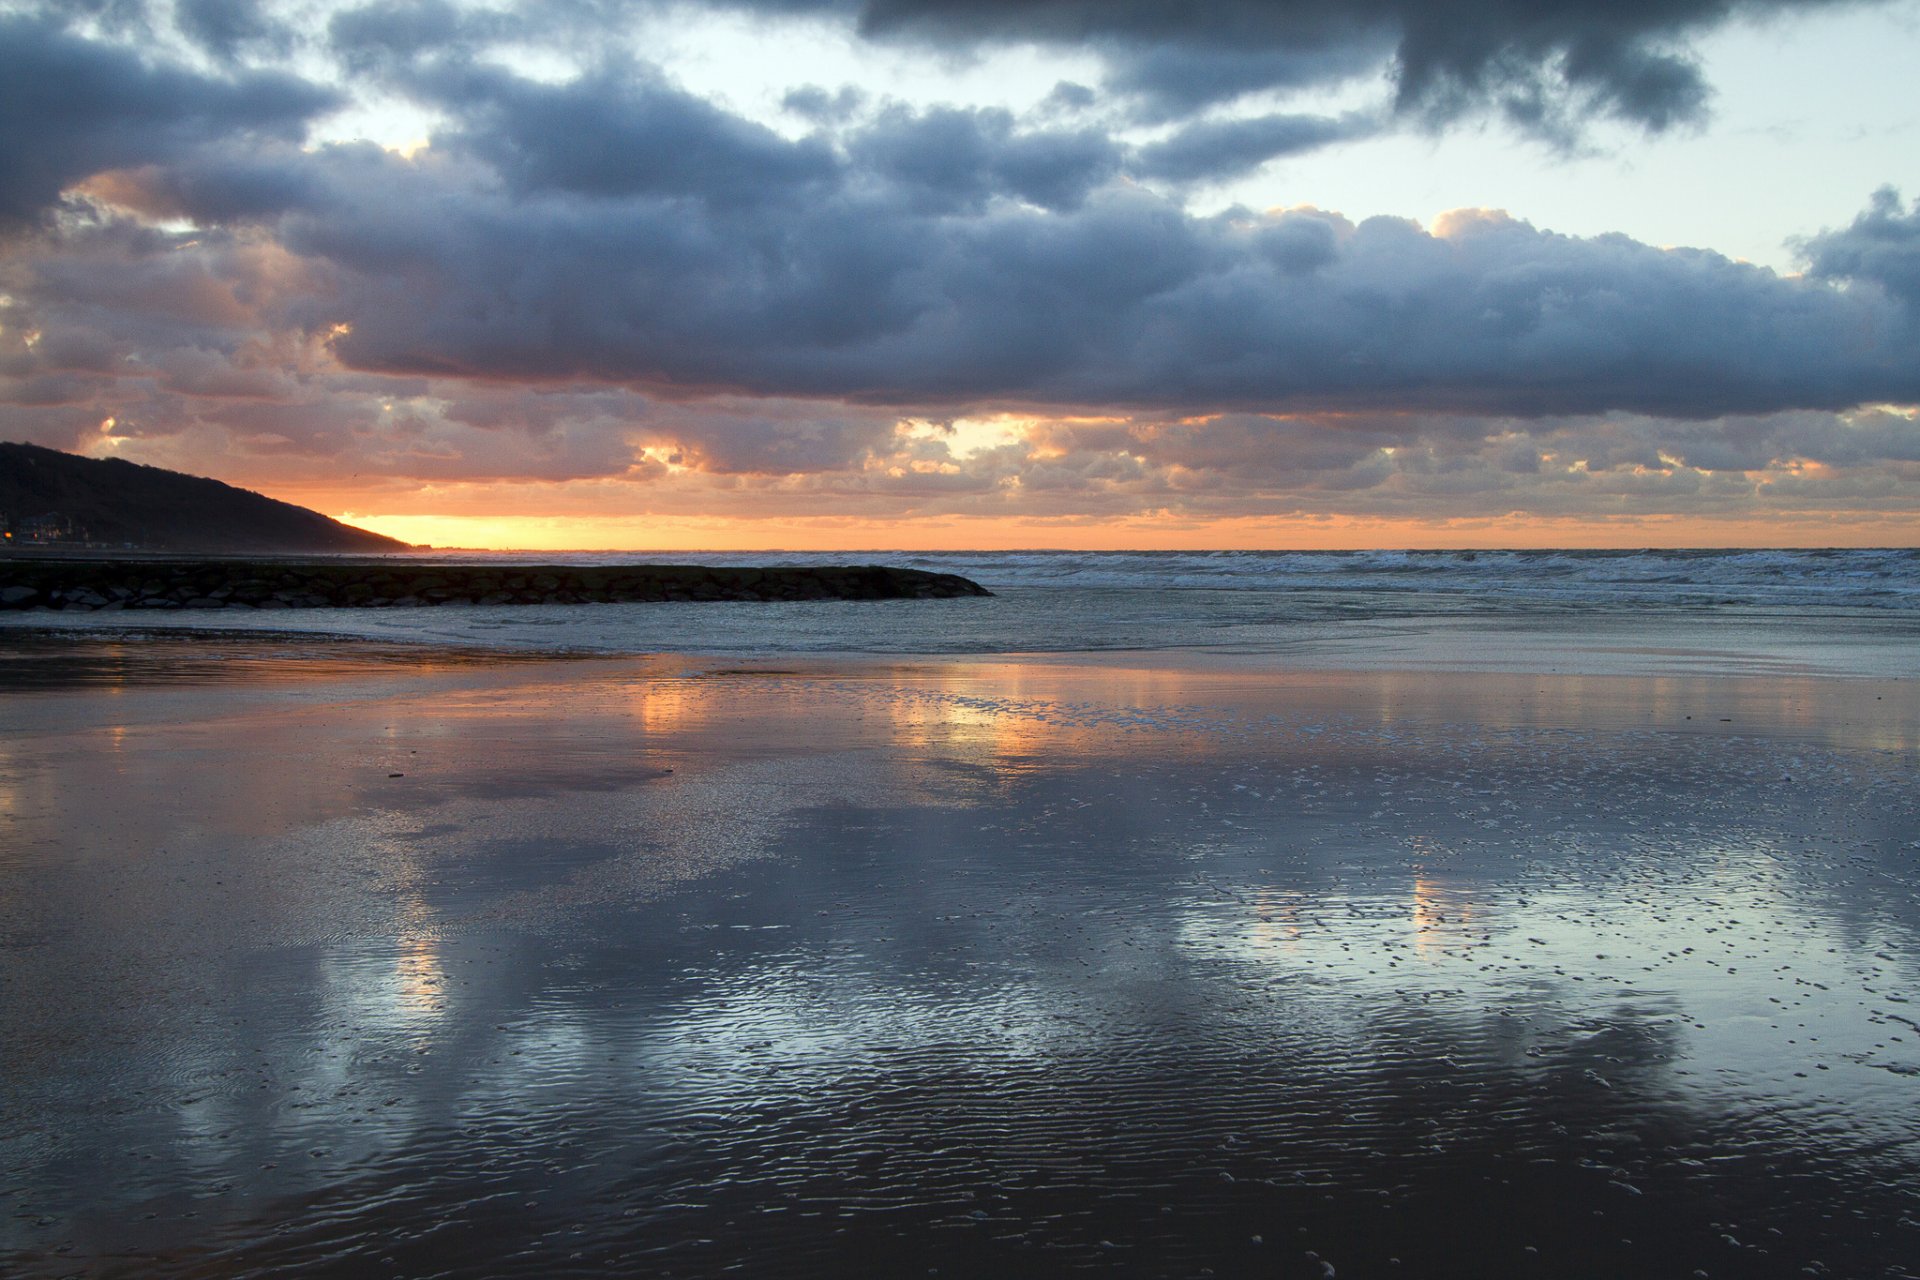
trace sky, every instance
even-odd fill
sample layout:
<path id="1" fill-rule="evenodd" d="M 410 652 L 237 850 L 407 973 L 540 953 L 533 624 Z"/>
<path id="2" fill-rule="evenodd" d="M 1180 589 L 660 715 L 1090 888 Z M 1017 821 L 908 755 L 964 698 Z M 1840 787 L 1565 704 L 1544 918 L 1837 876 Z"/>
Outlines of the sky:
<path id="1" fill-rule="evenodd" d="M 419 543 L 541 549 L 1803 545 L 1920 545 L 1920 0 L 486 0 L 71 0 L 0 3 L 0 437 L 209 475 Z"/>

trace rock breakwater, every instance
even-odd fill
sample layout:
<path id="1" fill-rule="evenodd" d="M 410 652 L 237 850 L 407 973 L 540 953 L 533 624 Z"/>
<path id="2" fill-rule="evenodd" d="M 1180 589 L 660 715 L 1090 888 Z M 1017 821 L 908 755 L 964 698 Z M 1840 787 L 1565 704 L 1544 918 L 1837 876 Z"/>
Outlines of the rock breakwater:
<path id="1" fill-rule="evenodd" d="M 0 610 L 120 610 L 344 608 L 705 601 L 774 601 L 919 599 L 991 595 L 983 587 L 961 576 L 879 566 L 783 567 L 764 568 L 663 565 L 569 566 L 511 566 L 370 561 L 20 559 L 0 560 Z"/>

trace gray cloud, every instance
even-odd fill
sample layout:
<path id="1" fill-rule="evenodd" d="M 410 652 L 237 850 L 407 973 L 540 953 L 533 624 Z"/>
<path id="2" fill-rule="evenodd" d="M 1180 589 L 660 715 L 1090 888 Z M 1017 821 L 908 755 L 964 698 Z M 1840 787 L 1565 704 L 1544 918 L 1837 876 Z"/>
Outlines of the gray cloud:
<path id="1" fill-rule="evenodd" d="M 262 0 L 176 0 L 174 7 L 175 24 L 196 44 L 219 60 L 230 61 L 255 50 L 273 54 L 285 54 L 294 42 L 294 31 L 287 22 L 271 12 Z"/>
<path id="2" fill-rule="evenodd" d="M 1682 116 L 1693 74 L 1676 40 L 1741 6 L 1658 5 L 1628 22 L 1583 6 L 1529 5 L 1497 20 L 1459 5 L 1461 49 L 1410 60 L 1422 40 L 1405 6 L 1224 6 L 1163 41 L 1164 6 L 1039 4 L 1009 17 L 896 6 L 867 15 L 872 34 L 948 42 L 1066 38 L 1075 21 L 1109 60 L 1104 96 L 1070 85 L 1031 116 L 949 106 L 919 110 L 800 90 L 786 107 L 816 131 L 796 140 L 733 114 L 609 53 L 575 80 L 532 80 L 485 61 L 488 46 L 539 30 L 540 8 L 472 10 L 428 2 L 340 13 L 324 36 L 344 61 L 443 115 L 431 146 L 408 158 L 368 145 L 299 145 L 332 94 L 288 75 L 236 69 L 273 43 L 252 5 L 172 9 L 236 70 L 217 76 L 29 19 L 0 19 L 0 213 L 18 233 L 0 248 L 0 433 L 73 448 L 108 434 L 163 465 L 228 455 L 314 482 L 351 473 L 449 481 L 532 477 L 641 486 L 684 509 L 865 514 L 1368 513 L 1908 511 L 1920 496 L 1920 427 L 1911 415 L 1857 406 L 1920 401 L 1920 208 L 1882 191 L 1853 223 L 1806 239 L 1804 279 L 1618 236 L 1562 237 L 1494 213 L 1453 214 L 1434 228 L 1304 209 L 1201 216 L 1128 180 L 1203 183 L 1373 127 L 1372 117 L 1186 118 L 1249 87 L 1331 82 L 1394 50 L 1402 112 L 1437 118 L 1498 103 L 1551 132 L 1589 108 L 1658 124 Z M 902 420 L 1000 412 L 1074 415 L 976 453 Z M 1132 152 L 1087 124 L 1117 91 L 1166 111 L 1167 138 Z M 586 3 L 554 9 L 554 27 L 578 34 L 599 20 Z"/>
<path id="3" fill-rule="evenodd" d="M 327 30 L 329 45 L 350 71 L 363 74 L 400 69 L 422 54 L 471 51 L 474 47 L 510 33 L 495 17 L 463 11 L 444 0 L 401 0 L 339 11 L 330 18 Z"/>
<path id="4" fill-rule="evenodd" d="M 1174 36 L 1156 41 L 1110 41 L 1105 46 L 1109 87 L 1134 99 L 1137 113 L 1150 121 L 1183 118 L 1256 93 L 1325 87 L 1380 72 L 1393 61 L 1395 42 L 1387 25 L 1329 23 L 1322 31 L 1300 33 L 1279 44 L 1265 39 L 1246 45 L 1227 37 L 1217 42 Z"/>
<path id="5" fill-rule="evenodd" d="M 1392 114 L 1433 127 L 1491 112 L 1557 143 L 1571 143 L 1592 118 L 1616 118 L 1656 131 L 1703 118 L 1712 92 L 1688 41 L 1736 19 L 1846 4 L 1856 0 L 1639 0 L 1631 5 L 1572 0 L 1222 0 L 1198 7 L 1180 0 L 1026 0 L 1018 4 L 952 0 L 682 0 L 690 5 L 842 23 L 871 40 L 901 42 L 953 52 L 1033 42 L 1095 54 L 1106 65 L 1105 89 L 1143 122 L 1178 122 L 1260 93 L 1287 93 L 1379 79 Z M 668 1 L 530 0 L 500 8 L 466 9 L 442 0 L 411 0 L 339 11 L 328 26 L 331 49 L 355 72 L 403 75 L 422 60 L 472 58 L 503 44 L 536 44 L 579 52 L 624 35 L 635 11 L 661 12 Z M 796 111 L 829 104 L 802 94 L 792 104 Z M 192 0 L 223 9 L 243 0 Z"/>
<path id="6" fill-rule="evenodd" d="M 32 221 L 53 205 L 69 185 L 104 170 L 178 158 L 203 144 L 253 138 L 299 140 L 312 118 L 337 104 L 335 93 L 281 73 L 251 72 L 227 78 L 208 77 L 181 68 L 149 64 L 128 48 L 72 36 L 43 21 L 0 17 L 0 229 Z"/>
<path id="7" fill-rule="evenodd" d="M 999 404 L 1233 411 L 1424 410 L 1539 416 L 1627 411 L 1689 418 L 1920 399 L 1914 256 L 1920 221 L 1887 192 L 1853 226 L 1808 240 L 1811 276 L 1792 280 L 1703 251 L 1657 249 L 1620 236 L 1560 237 L 1498 214 L 1457 214 L 1435 231 L 1387 217 L 1357 223 L 1313 210 L 1194 217 L 1176 203 L 1112 179 L 1126 158 L 1099 133 L 1075 128 L 1023 128 L 1005 111 L 889 109 L 840 133 L 790 140 L 671 85 L 649 68 L 613 65 L 555 84 L 456 58 L 411 71 L 411 84 L 451 113 L 432 147 L 410 160 L 363 145 L 304 150 L 247 129 L 167 157 L 141 146 L 97 190 L 130 209 L 248 233 L 156 259 L 129 247 L 148 230 L 117 224 L 91 239 L 89 255 L 49 254 L 26 289 L 72 301 L 233 257 L 236 245 L 271 243 L 301 287 L 253 291 L 257 323 L 277 331 L 327 335 L 345 364 L 379 375 L 622 384 L 672 393 L 818 397 L 907 408 Z M 1276 116 L 1227 126 L 1194 125 L 1132 160 L 1136 168 L 1182 178 L 1225 171 L 1348 124 Z M 247 100 L 230 84 L 133 67 L 130 84 L 198 90 L 224 105 Z M 28 44 L 124 70 L 111 50 L 34 26 Z M 216 291 L 204 286 L 176 322 L 186 324 Z M 147 313 L 131 299 L 124 324 Z"/>
<path id="8" fill-rule="evenodd" d="M 788 111 L 820 125 L 842 124 L 852 119 L 866 101 L 866 95 L 852 86 L 845 86 L 832 93 L 819 85 L 807 85 L 790 90 L 784 95 L 782 105 Z"/>
<path id="9" fill-rule="evenodd" d="M 166 165 L 151 164 L 109 173 L 93 180 L 88 189 L 112 203 L 158 220 L 186 216 L 202 224 L 223 224 L 266 218 L 292 209 L 310 207 L 323 198 L 325 188 L 301 149 L 285 145 L 265 145 L 247 150 L 203 148 Z M 385 153 L 369 145 L 335 148 L 341 158 L 356 151 L 373 158 Z"/>
<path id="10" fill-rule="evenodd" d="M 1827 231 L 1798 242 L 1812 275 L 1826 280 L 1877 283 L 1907 304 L 1908 322 L 1920 320 L 1920 198 L 1905 212 L 1898 192 L 1885 187 L 1874 194 L 1869 208 L 1844 229 Z"/>
<path id="11" fill-rule="evenodd" d="M 723 401 L 689 405 L 661 405 L 650 414 L 640 437 L 654 443 L 654 452 L 672 448 L 671 460 L 717 476 L 774 476 L 858 471 L 867 458 L 891 452 L 897 421 L 895 414 L 803 402 L 762 400 L 753 402 Z"/>
<path id="12" fill-rule="evenodd" d="M 483 185 L 449 187 L 429 169 L 391 162 L 392 173 L 336 172 L 323 214 L 291 214 L 280 228 L 290 248 L 333 270 L 337 320 L 353 327 L 335 346 L 346 362 L 380 372 L 560 380 L 590 378 L 667 388 L 839 397 L 888 404 L 1010 402 L 1062 405 L 1177 405 L 1199 410 L 1417 407 L 1539 415 L 1617 410 L 1695 416 L 1920 399 L 1920 366 L 1905 304 L 1873 290 L 1788 279 L 1702 251 L 1656 249 L 1616 235 L 1587 239 L 1553 235 L 1498 215 L 1457 216 L 1439 234 L 1393 218 L 1351 223 L 1313 210 L 1197 218 L 1144 192 L 1105 188 L 1069 212 L 914 202 L 862 169 L 797 204 L 737 206 L 719 198 L 696 220 L 678 207 L 699 190 L 618 200 L 520 199 Z M 1873 284 L 1888 258 L 1834 261 L 1854 284 Z M 722 165 L 713 179 L 724 198 L 741 179 Z"/>
<path id="13" fill-rule="evenodd" d="M 295 300 L 331 287 L 325 276 L 288 280 L 285 255 L 250 246 L 250 235 L 198 232 L 198 242 L 104 225 L 83 234 L 58 263 L 8 275 L 0 344 L 0 435 L 74 448 L 100 440 L 102 423 L 140 459 L 199 470 L 214 456 L 233 479 L 324 487 L 352 474 L 371 482 L 595 481 L 566 500 L 582 513 L 644 510 L 767 515 L 832 513 L 846 516 L 995 515 L 1088 520 L 1151 509 L 1192 517 L 1302 512 L 1378 516 L 1705 514 L 1734 517 L 1789 513 L 1909 514 L 1920 497 L 1920 420 L 1897 410 L 1797 411 L 1681 420 L 1632 412 L 1548 417 L 1395 411 L 1292 414 L 1151 412 L 1040 420 L 1002 443 L 967 453 L 956 436 L 905 421 L 899 411 L 821 399 L 721 396 L 666 400 L 627 387 L 478 377 L 387 376 L 334 366 L 320 342 L 287 334 L 282 317 Z M 29 350 L 16 325 L 40 335 Z"/>
<path id="14" fill-rule="evenodd" d="M 432 98 L 455 113 L 455 126 L 435 138 L 435 144 L 477 156 L 521 189 L 548 189 L 602 196 L 694 194 L 711 201 L 758 202 L 832 175 L 837 161 L 822 142 L 790 143 L 765 127 L 724 112 L 703 99 L 668 85 L 649 67 L 630 65 L 606 68 L 562 85 L 539 84 L 496 69 L 464 66 L 438 72 L 424 79 Z"/>
<path id="15" fill-rule="evenodd" d="M 1920 492 L 1920 421 L 1881 411 L 1847 415 L 1795 413 L 1684 422 L 1628 414 L 1543 420 L 1412 414 L 1270 417 L 1239 415 L 1170 421 L 1054 422 L 1039 431 L 1047 457 L 1044 485 L 1057 511 L 1122 511 L 1150 504 L 1197 514 L 1316 512 L 1380 516 L 1497 516 L 1520 510 L 1534 516 L 1653 515 L 1747 516 L 1837 510 L 1905 515 Z"/>
<path id="16" fill-rule="evenodd" d="M 1016 131 L 1013 115 L 1003 110 L 938 108 L 921 113 L 895 107 L 851 135 L 848 147 L 850 161 L 864 174 L 905 190 L 923 211 L 934 212 L 980 211 L 994 196 L 1011 196 L 1050 210 L 1073 210 L 1120 169 L 1122 150 L 1096 129 Z"/>
<path id="17" fill-rule="evenodd" d="M 1684 41 L 1737 17 L 1841 3 L 1845 0 L 1643 0 L 1629 5 L 1580 0 L 1221 0 L 1199 7 L 1176 0 L 1031 0 L 1018 4 L 949 0 L 721 0 L 765 12 L 833 14 L 855 23 L 866 36 L 958 47 L 990 43 L 1039 42 L 1095 49 L 1108 57 L 1114 88 L 1140 95 L 1147 111 L 1170 117 L 1260 91 L 1328 85 L 1387 68 L 1402 112 L 1437 121 L 1492 107 L 1518 122 L 1558 135 L 1591 115 L 1611 115 L 1657 130 L 1701 115 L 1709 90 Z"/>
<path id="18" fill-rule="evenodd" d="M 1408 4 L 1399 14 L 1402 36 L 1397 53 L 1397 100 L 1402 109 L 1441 121 L 1487 105 L 1495 107 L 1516 123 L 1552 134 L 1566 134 L 1588 115 L 1614 116 L 1657 130 L 1702 117 L 1709 93 L 1705 79 L 1680 42 L 1686 36 L 1723 22 L 1742 11 L 1751 14 L 1795 7 L 1787 0 L 1664 0 L 1628 6 L 1560 0 L 1518 6 L 1470 0 L 1439 4 Z"/>
<path id="19" fill-rule="evenodd" d="M 1247 119 L 1207 120 L 1185 126 L 1166 139 L 1141 148 L 1129 167 L 1140 176 L 1177 182 L 1222 181 L 1244 176 L 1274 159 L 1320 148 L 1334 142 L 1355 138 L 1377 131 L 1381 122 L 1366 116 L 1331 117 L 1310 115 L 1276 114 Z"/>

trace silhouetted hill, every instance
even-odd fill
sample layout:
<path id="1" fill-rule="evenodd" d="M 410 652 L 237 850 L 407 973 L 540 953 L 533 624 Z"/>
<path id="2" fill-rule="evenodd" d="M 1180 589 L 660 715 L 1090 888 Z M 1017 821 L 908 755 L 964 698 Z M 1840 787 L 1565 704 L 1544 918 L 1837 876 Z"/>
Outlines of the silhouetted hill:
<path id="1" fill-rule="evenodd" d="M 317 512 L 209 479 L 116 459 L 95 460 L 29 444 L 0 442 L 0 524 L 14 533 L 10 545 L 19 546 L 40 529 L 61 529 L 65 546 L 82 540 L 115 548 L 128 544 L 141 549 L 231 554 L 260 553 L 382 552 L 408 549 L 409 544 L 335 521 Z"/>

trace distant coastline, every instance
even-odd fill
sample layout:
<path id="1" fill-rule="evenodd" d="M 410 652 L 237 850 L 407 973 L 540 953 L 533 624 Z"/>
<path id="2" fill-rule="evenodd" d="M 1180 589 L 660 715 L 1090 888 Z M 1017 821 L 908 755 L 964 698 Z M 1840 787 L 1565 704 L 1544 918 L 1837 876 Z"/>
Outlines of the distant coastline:
<path id="1" fill-rule="evenodd" d="M 416 550 L 408 543 L 336 521 L 320 513 L 211 479 L 115 459 L 92 459 L 30 444 L 0 442 L 0 545 L 37 554 L 369 554 Z"/>

